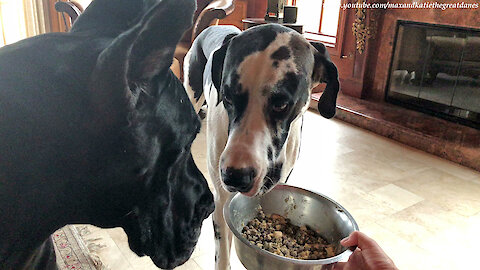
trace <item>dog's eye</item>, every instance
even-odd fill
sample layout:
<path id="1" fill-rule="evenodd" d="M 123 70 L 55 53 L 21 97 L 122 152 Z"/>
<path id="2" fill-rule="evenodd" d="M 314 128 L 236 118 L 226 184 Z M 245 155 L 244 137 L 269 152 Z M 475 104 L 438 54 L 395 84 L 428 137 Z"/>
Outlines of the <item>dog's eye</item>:
<path id="1" fill-rule="evenodd" d="M 274 112 L 278 112 L 278 113 L 286 111 L 288 107 L 288 103 L 284 102 L 286 103 L 282 103 L 274 104 L 272 105 L 272 109 Z"/>

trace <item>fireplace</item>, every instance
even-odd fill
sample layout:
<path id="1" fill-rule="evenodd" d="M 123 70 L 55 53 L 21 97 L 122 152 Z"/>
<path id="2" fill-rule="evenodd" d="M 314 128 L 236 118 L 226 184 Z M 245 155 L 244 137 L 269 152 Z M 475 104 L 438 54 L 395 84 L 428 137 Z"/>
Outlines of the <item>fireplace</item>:
<path id="1" fill-rule="evenodd" d="M 480 129 L 480 30 L 476 29 L 406 21 L 398 21 L 393 53 L 386 90 L 386 101 L 412 109 L 417 110 Z"/>

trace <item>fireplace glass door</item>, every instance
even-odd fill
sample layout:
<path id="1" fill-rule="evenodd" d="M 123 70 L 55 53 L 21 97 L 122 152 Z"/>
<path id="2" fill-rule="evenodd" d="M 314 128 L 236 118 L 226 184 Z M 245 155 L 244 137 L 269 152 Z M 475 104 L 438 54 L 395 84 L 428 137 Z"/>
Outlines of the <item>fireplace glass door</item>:
<path id="1" fill-rule="evenodd" d="M 396 37 L 386 94 L 387 101 L 415 109 L 478 128 L 480 128 L 480 30 L 403 21 L 399 21 L 397 29 Z"/>

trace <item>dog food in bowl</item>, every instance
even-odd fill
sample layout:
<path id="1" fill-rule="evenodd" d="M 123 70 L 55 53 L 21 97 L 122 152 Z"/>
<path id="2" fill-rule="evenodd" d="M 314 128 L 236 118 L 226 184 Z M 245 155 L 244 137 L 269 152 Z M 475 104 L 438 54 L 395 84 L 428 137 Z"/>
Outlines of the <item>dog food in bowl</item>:
<path id="1" fill-rule="evenodd" d="M 326 242 L 318 233 L 307 226 L 298 226 L 291 224 L 289 219 L 277 214 L 265 214 L 260 207 L 257 216 L 251 220 L 243 227 L 242 236 L 248 240 L 252 244 L 272 253 L 282 256 L 296 259 L 309 260 L 313 260 L 324 259 L 335 255 L 333 246 Z"/>

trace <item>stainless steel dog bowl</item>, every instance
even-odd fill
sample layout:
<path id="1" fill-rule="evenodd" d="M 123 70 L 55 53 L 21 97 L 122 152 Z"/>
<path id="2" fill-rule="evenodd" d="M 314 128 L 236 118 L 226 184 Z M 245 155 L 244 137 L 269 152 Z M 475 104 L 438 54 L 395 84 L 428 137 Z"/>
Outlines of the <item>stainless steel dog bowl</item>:
<path id="1" fill-rule="evenodd" d="M 273 190 L 261 197 L 249 198 L 238 193 L 230 198 L 223 209 L 226 222 L 234 235 L 234 242 L 237 255 L 244 266 L 249 270 L 275 270 L 279 269 L 284 270 L 297 269 L 322 270 L 333 269 L 335 262 L 344 261 L 352 254 L 353 248 L 347 249 L 340 245 L 340 240 L 348 236 L 352 232 L 358 229 L 358 225 L 346 209 L 328 197 L 296 187 L 285 185 L 277 185 Z M 335 244 L 335 257 L 318 260 L 303 260 L 288 258 L 271 253 L 252 244 L 242 237 L 241 233 L 243 226 L 256 216 L 260 204 L 266 214 L 277 213 L 290 219 L 292 224 L 299 226 L 307 224 L 313 229 L 320 231 L 322 236 L 330 243 Z"/>

